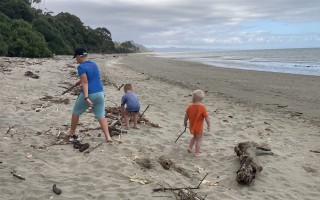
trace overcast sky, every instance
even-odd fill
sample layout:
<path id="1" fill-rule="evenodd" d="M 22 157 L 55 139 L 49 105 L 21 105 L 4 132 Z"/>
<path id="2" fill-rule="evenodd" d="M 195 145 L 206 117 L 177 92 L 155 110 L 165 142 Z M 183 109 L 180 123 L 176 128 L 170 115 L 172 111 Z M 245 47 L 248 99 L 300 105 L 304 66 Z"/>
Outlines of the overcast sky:
<path id="1" fill-rule="evenodd" d="M 84 24 L 92 28 L 101 27 L 105 27 L 110 30 L 114 41 L 120 41 L 132 40 L 147 47 L 182 47 L 222 49 L 280 48 L 307 47 L 320 47 L 320 0 L 43 0 L 41 4 L 35 6 L 47 11 L 53 11 L 54 15 L 63 12 L 68 12 L 79 17 Z"/>

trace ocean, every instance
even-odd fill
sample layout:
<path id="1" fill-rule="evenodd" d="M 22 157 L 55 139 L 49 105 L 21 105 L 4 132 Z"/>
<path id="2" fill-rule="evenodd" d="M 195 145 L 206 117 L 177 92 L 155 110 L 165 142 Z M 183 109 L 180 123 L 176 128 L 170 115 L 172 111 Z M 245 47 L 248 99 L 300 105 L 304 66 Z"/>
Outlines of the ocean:
<path id="1" fill-rule="evenodd" d="M 290 49 L 256 50 L 247 50 L 225 51 L 185 52 L 162 52 L 156 53 L 156 57 L 162 57 L 188 61 L 198 62 L 219 67 L 249 70 L 273 72 L 319 76 L 320 76 L 320 48 L 305 48 L 301 49 Z"/>

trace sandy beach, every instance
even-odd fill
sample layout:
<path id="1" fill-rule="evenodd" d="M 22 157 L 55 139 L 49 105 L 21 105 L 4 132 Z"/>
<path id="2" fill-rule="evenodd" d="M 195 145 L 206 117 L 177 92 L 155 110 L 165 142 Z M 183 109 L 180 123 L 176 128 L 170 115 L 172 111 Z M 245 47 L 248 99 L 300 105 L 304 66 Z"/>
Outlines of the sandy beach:
<path id="1" fill-rule="evenodd" d="M 60 94 L 76 81 L 76 62 L 69 56 L 59 56 L 49 59 L 33 59 L 0 57 L 0 82 L 2 90 L 0 100 L 0 200 L 59 199 L 63 200 L 146 199 L 177 199 L 171 191 L 154 192 L 153 189 L 164 187 L 195 187 L 208 172 L 208 175 L 195 192 L 206 199 L 231 199 L 235 200 L 254 199 L 270 199 L 317 200 L 320 194 L 320 153 L 310 152 L 310 150 L 320 151 L 320 91 L 320 77 L 238 70 L 214 67 L 201 64 L 154 57 L 152 54 L 113 55 L 94 55 L 89 57 L 100 66 L 102 79 L 108 82 L 105 87 L 106 107 L 119 107 L 123 91 L 113 86 L 127 83 L 131 83 L 140 100 L 142 111 L 149 105 L 145 115 L 150 121 L 160 125 L 160 129 L 146 124 L 139 124 L 140 130 L 131 129 L 120 137 L 114 136 L 114 144 L 107 144 L 104 138 L 99 136 L 102 130 L 94 130 L 99 125 L 90 111 L 81 116 L 78 130 L 84 141 L 93 146 L 103 144 L 85 155 L 70 144 L 60 145 L 51 145 L 58 135 L 68 129 L 73 105 L 77 96 L 70 93 Z M 204 133 L 202 149 L 207 155 L 203 157 L 196 157 L 186 151 L 192 135 L 188 131 L 175 143 L 176 139 L 183 130 L 184 111 L 191 101 L 192 90 L 200 88 L 206 93 L 204 103 L 207 107 L 212 124 L 211 133 Z M 274 155 L 257 156 L 257 162 L 264 168 L 249 186 L 239 184 L 236 180 L 236 173 L 240 166 L 239 158 L 234 152 L 235 145 L 246 141 L 268 144 Z M 167 156 L 186 173 L 180 173 L 174 170 L 165 170 L 159 163 L 160 156 Z M 52 190 L 53 183 L 62 190 L 62 194 L 56 195 Z M 141 165 L 141 160 L 150 160 L 150 166 Z M 18 179 L 13 174 L 21 175 L 25 180 Z M 27 70 L 40 77 L 31 77 Z"/>

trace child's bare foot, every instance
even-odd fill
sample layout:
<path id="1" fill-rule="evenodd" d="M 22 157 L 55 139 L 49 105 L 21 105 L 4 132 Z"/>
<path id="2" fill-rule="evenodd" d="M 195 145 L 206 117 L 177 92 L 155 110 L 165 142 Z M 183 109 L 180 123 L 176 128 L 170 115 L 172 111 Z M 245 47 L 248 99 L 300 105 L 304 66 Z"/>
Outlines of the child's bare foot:
<path id="1" fill-rule="evenodd" d="M 112 138 L 106 138 L 107 143 L 112 143 L 113 142 Z"/>
<path id="2" fill-rule="evenodd" d="M 201 152 L 193 154 L 197 157 L 201 157 L 207 155 L 204 153 Z"/>
<path id="3" fill-rule="evenodd" d="M 141 129 L 139 127 L 135 126 L 131 128 L 135 129 Z"/>
<path id="4" fill-rule="evenodd" d="M 192 153 L 192 149 L 189 148 L 187 149 L 188 153 Z"/>

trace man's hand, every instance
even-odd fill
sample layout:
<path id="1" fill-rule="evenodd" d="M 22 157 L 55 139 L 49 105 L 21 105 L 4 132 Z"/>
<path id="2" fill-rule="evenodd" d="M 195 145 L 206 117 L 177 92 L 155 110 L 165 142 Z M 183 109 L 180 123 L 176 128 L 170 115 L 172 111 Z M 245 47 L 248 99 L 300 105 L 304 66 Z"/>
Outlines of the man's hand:
<path id="1" fill-rule="evenodd" d="M 92 101 L 88 98 L 85 99 L 85 100 L 90 107 L 93 107 L 93 105 Z"/>

